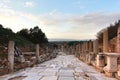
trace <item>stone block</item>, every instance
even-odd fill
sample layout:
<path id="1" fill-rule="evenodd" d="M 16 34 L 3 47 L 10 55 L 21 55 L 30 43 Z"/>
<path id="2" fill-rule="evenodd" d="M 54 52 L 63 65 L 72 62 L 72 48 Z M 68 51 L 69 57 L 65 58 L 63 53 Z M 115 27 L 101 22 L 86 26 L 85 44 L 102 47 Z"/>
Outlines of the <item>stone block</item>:
<path id="1" fill-rule="evenodd" d="M 69 70 L 71 71 L 67 70 L 60 70 L 57 75 L 62 76 L 73 76 L 73 71 Z"/>
<path id="2" fill-rule="evenodd" d="M 116 53 L 106 53 L 107 59 L 107 66 L 106 66 L 102 69 L 104 70 L 106 75 L 110 77 L 114 77 L 113 73 L 114 74 L 116 71 L 117 73 L 117 59 L 120 55 L 120 54 Z"/>
<path id="3" fill-rule="evenodd" d="M 99 54 L 97 55 L 96 64 L 97 68 L 103 68 L 105 65 L 105 58 L 103 54 Z"/>
<path id="4" fill-rule="evenodd" d="M 120 78 L 120 70 L 118 71 L 117 72 L 117 73 Z"/>
<path id="5" fill-rule="evenodd" d="M 59 77 L 59 79 L 57 80 L 75 80 L 74 77 Z"/>
<path id="6" fill-rule="evenodd" d="M 45 76 L 41 79 L 39 80 L 57 80 L 58 76 Z"/>

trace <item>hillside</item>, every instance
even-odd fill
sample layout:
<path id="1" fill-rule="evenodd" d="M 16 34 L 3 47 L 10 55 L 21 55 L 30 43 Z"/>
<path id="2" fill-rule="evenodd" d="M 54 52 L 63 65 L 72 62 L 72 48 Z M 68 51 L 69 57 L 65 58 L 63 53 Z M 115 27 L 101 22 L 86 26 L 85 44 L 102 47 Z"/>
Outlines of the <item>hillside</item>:
<path id="1" fill-rule="evenodd" d="M 31 46 L 34 46 L 34 44 L 39 43 L 40 44 L 44 43 L 48 43 L 48 39 L 46 37 L 45 33 L 42 32 L 41 29 L 37 28 L 39 27 L 34 27 L 33 29 L 31 28 L 30 30 L 26 29 L 23 29 L 16 33 L 14 33 L 11 29 L 7 28 L 4 28 L 1 24 L 0 27 L 0 58 L 1 56 L 1 55 L 4 56 L 3 54 L 6 53 L 7 53 L 7 48 L 9 40 L 11 40 L 15 41 L 15 46 L 19 47 L 19 48 L 23 50 L 21 51 L 31 51 L 35 49 L 33 47 L 31 50 Z"/>
<path id="2" fill-rule="evenodd" d="M 1 24 L 0 27 L 0 45 L 3 46 L 7 46 L 9 40 L 11 40 L 15 41 L 16 44 L 22 46 L 29 44 L 34 44 L 32 42 L 28 40 L 23 37 L 16 34 L 10 29 L 8 28 L 4 28 Z"/>
<path id="3" fill-rule="evenodd" d="M 7 28 L 4 28 L 1 24 L 0 26 L 0 45 L 4 45 L 8 43 L 9 39 L 10 40 L 16 41 L 14 42 L 18 45 L 25 46 L 23 45 L 33 44 L 40 43 L 38 44 L 43 43 L 48 43 L 48 40 L 45 34 L 46 33 L 43 33 L 41 29 L 40 30 L 38 26 L 37 26 L 33 28 L 29 29 L 31 30 L 25 29 L 23 29 L 19 31 L 16 33 L 14 33 L 11 29 Z"/>

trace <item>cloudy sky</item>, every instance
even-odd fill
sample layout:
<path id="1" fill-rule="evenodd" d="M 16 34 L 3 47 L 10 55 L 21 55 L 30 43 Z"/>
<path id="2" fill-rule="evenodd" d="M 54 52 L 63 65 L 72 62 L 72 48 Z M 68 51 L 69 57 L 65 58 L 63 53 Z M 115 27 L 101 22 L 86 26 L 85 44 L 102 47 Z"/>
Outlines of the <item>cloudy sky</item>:
<path id="1" fill-rule="evenodd" d="M 14 32 L 16 32 L 24 28 L 32 28 L 37 25 L 41 28 L 43 32 L 45 32 L 47 37 L 50 39 L 78 39 L 76 40 L 85 39 L 92 39 L 96 38 L 96 33 L 102 29 L 109 26 L 111 24 L 112 24 L 120 19 L 120 0 L 0 0 L 0 24 L 1 24 L 5 27 L 11 28 Z"/>

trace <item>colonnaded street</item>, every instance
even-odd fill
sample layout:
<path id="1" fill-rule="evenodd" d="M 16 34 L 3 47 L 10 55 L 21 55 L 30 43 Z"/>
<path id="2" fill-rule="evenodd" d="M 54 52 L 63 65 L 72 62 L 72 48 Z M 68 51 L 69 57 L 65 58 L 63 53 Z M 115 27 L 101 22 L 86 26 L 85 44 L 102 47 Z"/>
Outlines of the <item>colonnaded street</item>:
<path id="1" fill-rule="evenodd" d="M 11 74 L 5 75 L 0 77 L 0 80 L 117 80 L 114 78 L 109 78 L 104 75 L 104 74 L 99 72 L 98 70 L 91 66 L 86 64 L 83 62 L 79 60 L 75 57 L 73 56 L 75 55 L 66 55 L 65 53 L 61 52 L 59 52 L 58 56 L 54 59 L 47 61 L 32 68 L 27 68 L 18 72 L 13 73 Z"/>

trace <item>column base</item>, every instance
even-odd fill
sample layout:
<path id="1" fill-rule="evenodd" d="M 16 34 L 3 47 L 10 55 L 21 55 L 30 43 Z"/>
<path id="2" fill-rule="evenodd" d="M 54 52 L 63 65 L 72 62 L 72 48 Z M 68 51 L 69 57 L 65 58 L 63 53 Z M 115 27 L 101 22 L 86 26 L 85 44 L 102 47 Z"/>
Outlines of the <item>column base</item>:
<path id="1" fill-rule="evenodd" d="M 106 70 L 105 75 L 108 77 L 115 77 L 114 73 L 112 72 L 107 72 Z"/>

